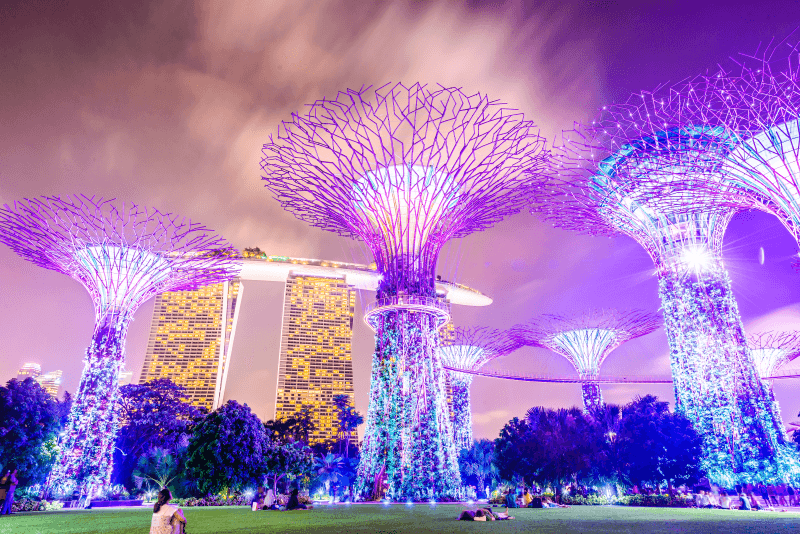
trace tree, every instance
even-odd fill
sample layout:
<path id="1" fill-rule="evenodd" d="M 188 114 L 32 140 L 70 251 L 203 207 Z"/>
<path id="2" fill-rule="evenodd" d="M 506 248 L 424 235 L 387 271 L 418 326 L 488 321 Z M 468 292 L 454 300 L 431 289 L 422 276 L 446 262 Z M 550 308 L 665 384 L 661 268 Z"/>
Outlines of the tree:
<path id="1" fill-rule="evenodd" d="M 341 456 L 330 453 L 320 456 L 314 459 L 313 469 L 316 483 L 325 484 L 326 488 L 333 497 L 335 503 L 336 489 L 340 483 L 347 483 L 344 473 L 346 466 L 346 459 Z"/>
<path id="2" fill-rule="evenodd" d="M 178 465 L 172 454 L 164 448 L 153 448 L 140 458 L 137 464 L 137 468 L 133 474 L 150 485 L 150 483 L 154 483 L 158 490 L 168 487 L 171 482 L 177 477 L 178 471 Z"/>
<path id="3" fill-rule="evenodd" d="M 313 467 L 314 458 L 310 448 L 305 443 L 290 441 L 286 443 L 282 443 L 272 440 L 266 451 L 265 458 L 265 468 L 268 484 L 271 479 L 274 492 L 278 494 L 278 482 L 284 479 L 293 480 L 298 477 L 310 472 Z"/>
<path id="4" fill-rule="evenodd" d="M 661 417 L 661 432 L 664 437 L 664 453 L 659 466 L 659 470 L 662 478 L 667 481 L 670 496 L 673 496 L 673 485 L 694 484 L 701 476 L 700 458 L 702 453 L 702 439 L 691 423 L 683 414 L 666 412 Z"/>
<path id="5" fill-rule="evenodd" d="M 351 439 L 354 436 L 358 426 L 364 422 L 364 417 L 351 406 L 349 396 L 345 394 L 333 395 L 333 401 L 338 411 L 339 428 L 340 440 L 344 440 L 345 458 L 349 458 L 350 446 Z"/>
<path id="6" fill-rule="evenodd" d="M 174 457 L 181 444 L 185 445 L 192 432 L 192 428 L 203 415 L 203 411 L 189 403 L 185 388 L 174 383 L 168 379 L 157 379 L 143 384 L 122 386 L 120 390 L 119 403 L 119 418 L 123 425 L 118 433 L 115 452 L 114 480 L 131 488 L 131 476 L 140 458 L 152 449 L 164 449 Z"/>
<path id="7" fill-rule="evenodd" d="M 659 468 L 659 464 L 664 448 L 664 437 L 661 431 L 659 420 L 663 413 L 668 413 L 668 403 L 661 401 L 651 395 L 638 397 L 623 408 L 621 425 L 618 440 L 620 451 L 620 470 L 630 484 L 635 484 L 641 486 L 644 482 L 661 483 L 661 478 Z"/>
<path id="8" fill-rule="evenodd" d="M 263 479 L 265 454 L 269 449 L 270 443 L 261 421 L 254 415 L 246 404 L 242 405 L 230 399 L 226 404 L 203 418 L 195 427 L 187 450 L 186 471 L 196 483 L 199 490 L 204 494 L 241 489 L 248 485 L 256 485 Z"/>
<path id="9" fill-rule="evenodd" d="M 463 481 L 474 481 L 479 491 L 484 492 L 487 480 L 491 481 L 494 477 L 497 471 L 494 465 L 494 442 L 484 439 L 475 441 L 469 449 L 462 449 L 459 458 L 459 464 Z"/>
<path id="10" fill-rule="evenodd" d="M 299 441 L 309 445 L 309 441 L 310 435 L 316 428 L 313 418 L 313 406 L 308 405 L 304 405 L 300 410 L 285 420 L 280 418 L 273 420 L 268 420 L 264 425 L 269 432 L 271 439 L 283 443 L 287 443 L 291 441 Z"/>
<path id="11" fill-rule="evenodd" d="M 0 387 L 0 458 L 4 470 L 14 465 L 18 470 L 18 477 L 22 486 L 30 485 L 44 482 L 55 460 L 55 446 L 61 423 L 58 402 L 38 383 L 30 377 L 23 380 L 11 379 L 5 387 Z"/>

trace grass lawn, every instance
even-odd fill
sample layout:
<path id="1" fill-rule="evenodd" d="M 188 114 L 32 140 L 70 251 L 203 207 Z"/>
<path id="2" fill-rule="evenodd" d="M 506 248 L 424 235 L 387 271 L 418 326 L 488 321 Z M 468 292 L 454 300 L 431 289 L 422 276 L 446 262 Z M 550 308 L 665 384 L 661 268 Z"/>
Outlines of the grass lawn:
<path id="1" fill-rule="evenodd" d="M 251 512 L 249 508 L 185 508 L 188 534 L 265 533 L 342 533 L 409 534 L 442 532 L 543 533 L 627 533 L 634 534 L 657 533 L 723 533 L 727 534 L 784 533 L 800 533 L 800 513 L 754 512 L 646 508 L 577 506 L 567 509 L 522 509 L 512 510 L 517 520 L 491 523 L 454 521 L 463 506 L 439 505 L 434 508 L 422 504 L 409 508 L 403 505 L 357 505 L 353 506 L 318 507 L 309 511 L 277 512 Z M 151 511 L 144 509 L 46 512 L 0 518 L 0 534 L 95 534 L 146 534 L 149 530 Z"/>

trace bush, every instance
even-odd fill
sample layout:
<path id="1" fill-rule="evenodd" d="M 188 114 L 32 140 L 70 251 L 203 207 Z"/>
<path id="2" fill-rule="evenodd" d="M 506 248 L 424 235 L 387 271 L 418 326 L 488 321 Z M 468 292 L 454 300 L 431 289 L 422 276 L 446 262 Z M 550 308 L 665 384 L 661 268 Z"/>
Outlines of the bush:
<path id="1" fill-rule="evenodd" d="M 230 499 L 226 499 L 222 497 L 212 495 L 201 498 L 196 498 L 192 497 L 184 499 L 175 499 L 171 502 L 179 506 L 184 507 L 222 506 L 247 506 L 251 504 L 252 499 L 242 495 L 235 496 Z"/>
<path id="2" fill-rule="evenodd" d="M 684 497 L 677 496 L 671 498 L 668 494 L 656 495 L 648 495 L 636 494 L 638 495 L 622 496 L 618 498 L 618 504 L 631 506 L 654 507 L 689 507 L 693 504 Z"/>
<path id="3" fill-rule="evenodd" d="M 37 501 L 29 499 L 18 499 L 12 505 L 12 513 L 22 512 L 45 511 L 50 511 L 59 510 L 63 508 L 64 503 L 60 501 L 49 502 L 44 500 L 40 501 Z"/>
<path id="4" fill-rule="evenodd" d="M 619 504 L 617 497 L 609 497 L 598 495 L 590 495 L 585 497 L 580 495 L 573 496 L 569 495 L 564 495 L 562 499 L 563 504 L 572 505 L 582 505 L 597 506 Z"/>

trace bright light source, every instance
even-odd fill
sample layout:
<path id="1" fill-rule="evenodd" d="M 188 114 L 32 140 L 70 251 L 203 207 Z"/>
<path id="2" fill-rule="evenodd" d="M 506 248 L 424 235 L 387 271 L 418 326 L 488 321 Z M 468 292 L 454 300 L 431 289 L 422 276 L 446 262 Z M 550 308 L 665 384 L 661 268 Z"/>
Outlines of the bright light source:
<path id="1" fill-rule="evenodd" d="M 690 246 L 683 249 L 678 260 L 689 270 L 699 273 L 708 270 L 712 265 L 713 261 L 713 257 L 709 251 L 703 246 Z"/>

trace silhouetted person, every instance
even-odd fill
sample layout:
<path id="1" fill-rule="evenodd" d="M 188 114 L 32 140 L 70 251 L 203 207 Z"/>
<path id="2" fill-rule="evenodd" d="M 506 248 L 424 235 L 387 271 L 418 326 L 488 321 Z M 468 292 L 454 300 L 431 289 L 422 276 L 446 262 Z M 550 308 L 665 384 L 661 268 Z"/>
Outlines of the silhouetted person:
<path id="1" fill-rule="evenodd" d="M 299 503 L 299 499 L 298 494 L 299 492 L 297 488 L 294 488 L 291 493 L 289 500 L 286 507 L 287 510 L 303 509 L 307 509 L 307 505 Z"/>
<path id="2" fill-rule="evenodd" d="M 5 500 L 0 511 L 0 515 L 10 515 L 14 499 L 15 490 L 19 482 L 16 476 L 17 472 L 17 468 L 11 468 L 10 471 L 0 482 L 6 490 Z"/>

